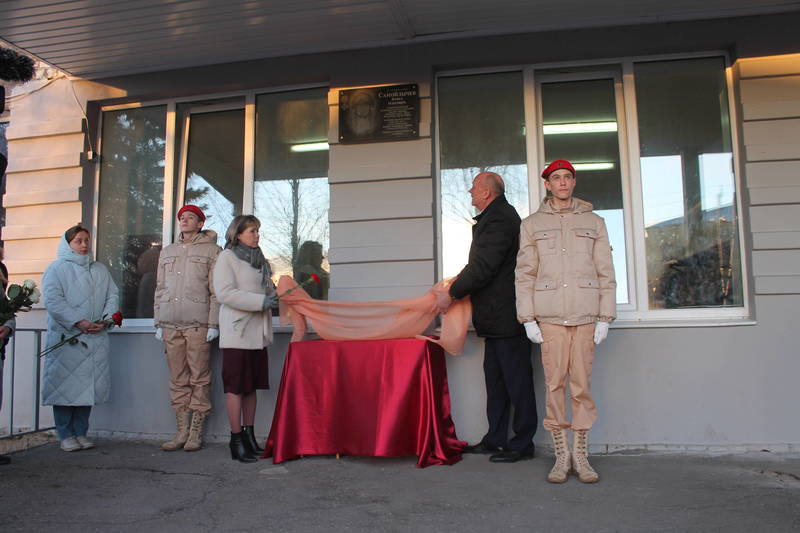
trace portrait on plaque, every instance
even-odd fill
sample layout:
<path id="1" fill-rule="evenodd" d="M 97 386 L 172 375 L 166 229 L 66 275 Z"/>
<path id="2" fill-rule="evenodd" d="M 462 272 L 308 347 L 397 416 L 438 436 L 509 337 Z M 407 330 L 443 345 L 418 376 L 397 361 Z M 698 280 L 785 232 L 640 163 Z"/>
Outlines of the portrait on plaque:
<path id="1" fill-rule="evenodd" d="M 343 143 L 358 143 L 415 139 L 419 137 L 418 127 L 419 121 L 419 93 L 417 84 L 359 88 L 340 91 L 339 102 L 339 140 Z"/>

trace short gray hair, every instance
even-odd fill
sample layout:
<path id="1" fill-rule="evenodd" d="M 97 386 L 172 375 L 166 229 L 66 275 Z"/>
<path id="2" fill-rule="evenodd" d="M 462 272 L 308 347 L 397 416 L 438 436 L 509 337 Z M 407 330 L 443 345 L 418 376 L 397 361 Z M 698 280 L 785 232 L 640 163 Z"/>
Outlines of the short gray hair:
<path id="1" fill-rule="evenodd" d="M 475 178 L 480 178 L 484 179 L 485 187 L 491 192 L 493 196 L 500 196 L 504 194 L 505 188 L 503 179 L 499 174 L 489 171 L 485 171 L 478 174 Z"/>

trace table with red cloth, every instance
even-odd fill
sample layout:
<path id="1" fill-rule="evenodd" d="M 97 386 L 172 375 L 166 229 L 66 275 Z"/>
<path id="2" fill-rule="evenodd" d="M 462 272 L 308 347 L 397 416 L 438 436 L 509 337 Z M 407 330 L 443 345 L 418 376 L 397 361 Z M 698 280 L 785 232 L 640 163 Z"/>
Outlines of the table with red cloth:
<path id="1" fill-rule="evenodd" d="M 305 455 L 323 455 L 342 454 L 358 456 L 389 457 L 417 455 L 417 467 L 457 463 L 461 458 L 461 451 L 466 443 L 458 440 L 452 419 L 444 352 L 440 346 L 421 339 L 401 339 L 365 341 L 330 341 L 322 340 L 291 342 L 286 357 L 270 433 L 266 443 L 264 457 L 272 457 L 276 464 Z"/>

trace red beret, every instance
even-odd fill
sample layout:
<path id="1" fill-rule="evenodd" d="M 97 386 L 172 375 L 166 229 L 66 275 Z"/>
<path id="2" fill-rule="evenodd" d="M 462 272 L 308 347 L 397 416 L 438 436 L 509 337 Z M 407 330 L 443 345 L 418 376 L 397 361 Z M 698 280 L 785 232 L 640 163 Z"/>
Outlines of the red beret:
<path id="1" fill-rule="evenodd" d="M 576 172 L 573 166 L 569 161 L 565 160 L 555 160 L 548 165 L 544 170 L 541 175 L 542 179 L 547 179 L 550 174 L 555 171 L 560 169 L 564 169 L 568 170 L 575 176 Z"/>
<path id="2" fill-rule="evenodd" d="M 188 211 L 194 213 L 198 217 L 200 221 L 205 221 L 206 217 L 201 209 L 194 205 L 188 204 L 184 206 L 178 211 L 177 218 L 179 218 L 183 213 Z"/>

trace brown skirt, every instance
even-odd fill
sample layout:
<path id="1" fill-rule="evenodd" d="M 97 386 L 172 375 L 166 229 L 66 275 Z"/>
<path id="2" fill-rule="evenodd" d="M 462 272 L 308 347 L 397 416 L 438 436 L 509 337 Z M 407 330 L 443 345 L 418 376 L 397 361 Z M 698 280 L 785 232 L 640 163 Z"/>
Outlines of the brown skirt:
<path id="1" fill-rule="evenodd" d="M 248 394 L 258 389 L 269 389 L 268 360 L 267 347 L 257 350 L 253 350 L 230 348 L 222 348 L 223 357 L 222 370 L 223 388 L 225 393 L 242 394 Z"/>

